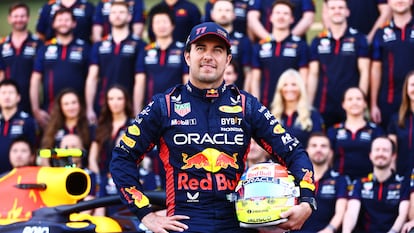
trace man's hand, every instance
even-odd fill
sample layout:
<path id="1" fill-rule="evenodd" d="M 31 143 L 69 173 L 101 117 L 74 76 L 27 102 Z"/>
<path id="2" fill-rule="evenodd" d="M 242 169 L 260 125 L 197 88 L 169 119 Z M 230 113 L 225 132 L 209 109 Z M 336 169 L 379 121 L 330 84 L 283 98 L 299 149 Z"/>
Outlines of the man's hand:
<path id="1" fill-rule="evenodd" d="M 188 219 L 190 217 L 183 215 L 166 216 L 161 213 L 151 213 L 142 218 L 142 223 L 150 230 L 155 233 L 168 233 L 168 230 L 175 231 L 183 232 L 183 231 L 188 229 L 188 226 L 180 222 L 179 220 Z"/>
<path id="2" fill-rule="evenodd" d="M 87 117 L 90 124 L 96 124 L 97 122 L 97 118 L 96 113 L 92 110 L 87 110 Z"/>
<path id="3" fill-rule="evenodd" d="M 41 109 L 37 109 L 39 110 L 33 112 L 35 118 L 39 124 L 42 128 L 45 128 L 50 119 L 50 118 L 49 114 L 45 111 Z"/>
<path id="4" fill-rule="evenodd" d="M 282 218 L 286 218 L 289 220 L 286 222 L 282 223 L 278 225 L 278 227 L 287 230 L 299 230 L 310 215 L 311 215 L 312 211 L 311 207 L 310 207 L 309 203 L 303 202 L 298 205 L 294 206 L 287 211 L 280 214 L 281 219 Z"/>
<path id="5" fill-rule="evenodd" d="M 377 107 L 379 106 L 372 106 L 371 109 L 371 118 L 373 122 L 377 124 L 381 123 L 381 113 L 379 108 Z"/>
<path id="6" fill-rule="evenodd" d="M 414 221 L 408 221 L 410 222 L 406 222 L 403 226 L 402 230 L 401 231 L 402 233 L 406 233 L 410 232 L 411 229 L 414 229 Z"/>

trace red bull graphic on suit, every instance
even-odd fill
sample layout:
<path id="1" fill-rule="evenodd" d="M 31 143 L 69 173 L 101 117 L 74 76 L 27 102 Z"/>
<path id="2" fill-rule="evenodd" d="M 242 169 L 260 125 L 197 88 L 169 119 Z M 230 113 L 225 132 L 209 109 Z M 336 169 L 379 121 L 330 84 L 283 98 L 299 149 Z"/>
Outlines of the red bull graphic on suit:
<path id="1" fill-rule="evenodd" d="M 213 148 L 207 148 L 203 150 L 203 151 L 191 156 L 187 155 L 189 154 L 182 153 L 184 165 L 180 168 L 184 170 L 193 168 L 198 169 L 203 169 L 208 172 L 211 172 L 206 174 L 206 178 L 200 179 L 193 178 L 189 178 L 188 174 L 184 172 L 178 173 L 178 185 L 179 189 L 190 190 L 195 190 L 199 189 L 206 190 L 213 190 L 213 180 L 212 178 L 213 176 L 217 185 L 217 190 L 233 190 L 237 184 L 237 180 L 233 180 L 227 179 L 225 175 L 218 172 L 222 169 L 226 169 L 230 168 L 239 169 L 239 165 L 237 163 L 237 153 L 230 155 Z M 218 173 L 216 174 L 209 174 L 211 173 Z"/>

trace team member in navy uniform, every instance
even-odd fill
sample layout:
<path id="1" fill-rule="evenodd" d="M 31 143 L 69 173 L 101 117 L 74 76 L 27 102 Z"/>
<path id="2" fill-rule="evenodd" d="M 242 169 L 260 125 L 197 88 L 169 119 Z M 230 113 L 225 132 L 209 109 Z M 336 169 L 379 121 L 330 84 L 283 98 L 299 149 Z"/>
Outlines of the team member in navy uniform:
<path id="1" fill-rule="evenodd" d="M 102 0 L 98 2 L 96 7 L 93 19 L 92 38 L 93 42 L 97 42 L 100 41 L 108 35 L 110 34 L 111 26 L 109 20 L 109 16 L 112 0 Z M 129 9 L 132 15 L 132 19 L 130 23 L 130 26 L 132 30 L 132 34 L 141 38 L 144 27 L 144 0 L 126 0 L 129 6 Z"/>
<path id="2" fill-rule="evenodd" d="M 173 37 L 175 41 L 179 41 L 184 43 L 187 38 L 186 37 L 189 33 L 192 27 L 200 23 L 201 19 L 201 13 L 197 6 L 193 3 L 187 0 L 165 0 L 158 4 L 162 5 L 167 6 L 174 12 L 175 18 L 175 22 L 176 26 L 173 33 Z M 150 26 L 148 29 L 148 34 L 151 41 L 155 40 L 154 39 L 154 35 L 152 31 Z"/>
<path id="3" fill-rule="evenodd" d="M 362 1 L 358 0 L 347 0 L 348 7 L 350 11 L 350 15 L 347 20 L 350 27 L 357 29 L 360 32 L 366 35 L 369 43 L 371 43 L 375 33 L 378 28 L 382 27 L 385 23 L 391 16 L 391 11 L 388 5 L 387 0 L 366 0 Z M 325 26 L 329 25 L 328 19 L 326 17 L 326 4 L 324 3 L 323 7 L 322 16 L 322 20 Z"/>
<path id="4" fill-rule="evenodd" d="M 62 8 L 67 8 L 71 10 L 76 19 L 76 26 L 74 29 L 74 34 L 76 38 L 79 38 L 87 42 L 89 42 L 91 38 L 92 24 L 93 16 L 95 8 L 92 3 L 91 3 L 86 0 L 49 0 L 41 9 L 39 14 L 39 18 L 36 25 L 36 30 L 37 34 L 42 40 L 46 41 L 51 39 L 55 36 L 54 32 L 53 23 L 54 16 L 57 11 Z"/>
<path id="5" fill-rule="evenodd" d="M 79 95 L 83 98 L 84 89 L 87 72 L 90 49 L 89 45 L 82 40 L 75 38 L 72 32 L 76 24 L 76 22 L 71 10 L 66 8 L 63 8 L 56 11 L 53 20 L 53 26 L 56 32 L 56 37 L 47 42 L 37 53 L 33 72 L 31 77 L 30 90 L 30 96 L 34 117 L 43 128 L 47 123 L 49 116 L 48 112 L 53 105 L 54 98 L 63 88 L 72 88 L 77 91 Z M 42 96 L 43 101 L 42 106 L 39 101 L 39 91 L 42 84 L 43 87 Z"/>
<path id="6" fill-rule="evenodd" d="M 231 2 L 234 4 L 234 9 L 235 19 L 233 23 L 234 29 L 234 31 L 236 31 L 242 33 L 247 36 L 247 14 L 249 7 L 249 0 L 235 0 Z M 213 7 L 213 5 L 219 0 L 208 0 L 205 5 L 205 11 L 204 19 L 202 19 L 206 22 L 213 21 L 211 15 L 211 11 Z"/>
<path id="7" fill-rule="evenodd" d="M 372 45 L 373 49 L 372 56 L 371 76 L 370 89 L 371 97 L 370 101 L 371 111 L 370 111 L 372 120 L 385 128 L 389 125 L 389 120 L 393 113 L 397 112 L 401 102 L 401 92 L 403 83 L 408 72 L 412 70 L 414 66 L 414 23 L 411 10 L 413 0 L 389 0 L 388 2 L 392 12 L 392 18 L 391 22 L 376 32 Z"/>
<path id="8" fill-rule="evenodd" d="M 396 165 L 396 170 L 398 174 L 410 175 L 411 171 L 414 167 L 414 98 L 414 71 L 410 71 L 407 75 L 406 79 L 403 85 L 402 94 L 402 101 L 400 106 L 399 111 L 394 114 L 391 119 L 387 131 L 389 136 L 396 144 L 398 148 L 397 154 Z"/>
<path id="9" fill-rule="evenodd" d="M 17 83 L 13 80 L 4 80 L 0 82 L 0 145 L 0 150 L 3 154 L 0 157 L 0 174 L 1 174 L 12 169 L 7 153 L 13 140 L 20 137 L 24 137 L 33 145 L 35 145 L 37 128 L 36 125 L 35 120 L 25 112 L 18 110 L 18 104 L 20 100 L 20 92 Z"/>
<path id="10" fill-rule="evenodd" d="M 307 151 L 315 172 L 315 197 L 318 204 L 318 208 L 309 218 L 305 223 L 301 230 L 292 232 L 308 233 L 323 232 L 336 232 L 342 224 L 344 213 L 347 203 L 347 192 L 348 182 L 346 177 L 342 176 L 331 168 L 331 163 L 333 156 L 333 152 L 331 148 L 329 139 L 322 133 L 315 133 L 310 136 L 307 147 Z"/>
<path id="11" fill-rule="evenodd" d="M 150 11 L 148 21 L 155 36 L 155 41 L 147 45 L 144 50 L 140 50 L 136 65 L 136 80 L 140 83 L 136 84 L 139 89 L 138 93 L 141 95 L 138 102 L 135 103 L 136 112 L 141 111 L 144 105 L 148 104 L 151 100 L 153 95 L 164 92 L 169 88 L 178 84 L 187 82 L 188 76 L 188 67 L 184 59 L 184 44 L 180 42 L 174 41 L 172 34 L 175 26 L 175 18 L 169 8 L 163 5 L 157 5 Z"/>
<path id="12" fill-rule="evenodd" d="M 310 102 L 317 108 L 322 115 L 327 127 L 344 120 L 345 115 L 341 107 L 341 99 L 346 89 L 350 87 L 359 87 L 364 93 L 368 93 L 369 67 L 370 62 L 368 45 L 366 37 L 362 34 L 348 26 L 346 19 L 349 14 L 346 0 L 326 0 L 327 12 L 330 22 L 329 28 L 313 39 L 311 46 L 311 54 L 309 66 L 308 89 L 308 94 Z"/>
<path id="13" fill-rule="evenodd" d="M 29 90 L 30 78 L 36 52 L 42 44 L 39 39 L 28 31 L 27 27 L 29 20 L 29 7 L 23 3 L 15 3 L 9 7 L 8 21 L 12 28 L 10 35 L 3 39 L 0 45 L 0 80 L 7 79 L 12 79 L 16 81 L 21 91 L 21 100 L 19 104 L 19 108 L 27 113 L 31 113 L 31 108 L 29 94 Z"/>
<path id="14" fill-rule="evenodd" d="M 277 226 L 286 229 L 299 229 L 309 215 L 314 202 L 313 193 L 314 188 L 312 166 L 305 152 L 296 138 L 284 130 L 267 109 L 248 93 L 239 90 L 234 85 L 226 86 L 223 81 L 223 72 L 231 60 L 230 41 L 227 31 L 216 24 L 210 22 L 195 26 L 191 31 L 186 44 L 185 59 L 190 68 L 189 81 L 186 85 L 179 85 L 162 94 L 154 96 L 153 101 L 139 114 L 123 136 L 118 146 L 114 148 L 111 164 L 111 173 L 123 201 L 142 222 L 146 226 L 153 232 L 249 232 L 253 230 L 240 228 L 235 215 L 234 204 L 227 200 L 226 195 L 233 192 L 238 181 L 245 169 L 245 163 L 251 137 L 255 138 L 273 157 L 286 164 L 300 185 L 301 203 L 280 215 L 289 220 Z M 144 153 L 152 149 L 156 143 L 160 149 L 160 156 L 166 169 L 167 216 L 161 216 L 151 212 L 148 199 L 142 192 L 138 177 L 137 162 L 142 160 Z"/>
<path id="15" fill-rule="evenodd" d="M 320 114 L 312 107 L 308 101 L 306 90 L 305 83 L 298 71 L 291 69 L 287 69 L 279 78 L 274 95 L 274 99 L 270 107 L 270 111 L 281 124 L 285 128 L 295 135 L 300 142 L 306 147 L 309 138 L 312 133 L 318 132 L 322 132 L 325 130 L 323 120 Z"/>
<path id="16" fill-rule="evenodd" d="M 303 79 L 307 78 L 309 54 L 307 43 L 299 37 L 292 35 L 289 27 L 293 20 L 293 5 L 287 0 L 277 0 L 272 8 L 272 13 L 270 17 L 273 27 L 271 36 L 261 41 L 253 47 L 251 82 L 252 82 L 250 91 L 254 96 L 258 97 L 265 106 L 269 106 L 272 102 L 278 80 L 280 75 L 290 67 L 299 71 Z"/>
<path id="17" fill-rule="evenodd" d="M 409 194 L 409 179 L 395 173 L 393 169 L 393 161 L 396 155 L 396 148 L 393 142 L 388 137 L 379 137 L 373 141 L 371 151 L 369 155 L 374 167 L 373 172 L 366 177 L 355 181 L 350 195 L 344 219 L 342 231 L 344 233 L 358 232 L 369 233 L 375 233 L 382 232 L 395 233 L 399 232 L 406 220 L 409 204 L 408 198 Z M 356 225 L 361 228 L 353 231 Z M 360 219 L 359 225 L 356 224 L 360 215 Z"/>
<path id="18" fill-rule="evenodd" d="M 145 44 L 142 40 L 131 34 L 129 28 L 129 23 L 131 19 L 131 15 L 129 11 L 128 4 L 124 2 L 112 2 L 109 19 L 112 26 L 112 34 L 100 42 L 94 44 L 92 49 L 90 58 L 91 60 L 86 83 L 85 94 L 88 119 L 93 123 L 97 118 L 96 113 L 100 113 L 100 107 L 104 104 L 105 98 L 105 94 L 109 87 L 115 84 L 121 85 L 126 88 L 130 95 L 132 95 L 134 104 L 138 104 L 137 96 L 141 93 L 138 93 L 140 83 L 135 80 L 135 66 L 139 52 L 144 48 Z"/>
<path id="19" fill-rule="evenodd" d="M 367 121 L 365 118 L 365 113 L 367 106 L 365 96 L 360 89 L 353 87 L 355 88 L 350 88 L 345 92 L 342 105 L 346 112 L 346 120 L 327 129 L 327 134 L 330 139 L 333 150 L 335 155 L 334 160 L 334 169 L 343 175 L 347 175 L 353 180 L 357 178 L 361 178 L 367 176 L 372 170 L 372 164 L 368 156 L 372 141 L 377 137 L 384 135 L 383 129 L 372 122 Z"/>
<path id="20" fill-rule="evenodd" d="M 239 74 L 236 83 L 239 89 L 244 89 L 245 91 L 249 91 L 250 77 L 251 55 L 252 49 L 252 45 L 248 37 L 244 34 L 236 30 L 234 26 L 236 15 L 236 10 L 234 7 L 233 3 L 227 0 L 217 0 L 214 4 L 211 12 L 211 16 L 214 22 L 226 29 L 230 34 L 231 42 L 232 60 L 236 61 L 238 67 L 242 68 L 241 72 L 237 73 Z"/>
<path id="21" fill-rule="evenodd" d="M 249 10 L 247 16 L 247 26 L 249 31 L 259 40 L 266 39 L 269 35 L 272 29 L 272 23 L 270 20 L 272 5 L 278 1 L 270 0 L 253 0 L 249 2 Z M 310 27 L 314 21 L 315 10 L 315 6 L 313 0 L 290 0 L 291 4 L 295 6 L 293 11 L 294 21 L 291 26 L 292 34 L 297 36 L 304 37 Z"/>

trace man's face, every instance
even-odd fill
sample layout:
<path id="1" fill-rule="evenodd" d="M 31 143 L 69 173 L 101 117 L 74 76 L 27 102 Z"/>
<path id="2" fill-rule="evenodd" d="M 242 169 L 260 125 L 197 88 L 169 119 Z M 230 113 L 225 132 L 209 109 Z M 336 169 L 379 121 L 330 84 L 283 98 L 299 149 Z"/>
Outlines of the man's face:
<path id="1" fill-rule="evenodd" d="M 172 23 L 168 15 L 166 14 L 155 14 L 152 20 L 152 27 L 154 34 L 157 38 L 162 38 L 171 37 L 174 29 L 174 25 Z"/>
<path id="2" fill-rule="evenodd" d="M 190 68 L 190 80 L 196 87 L 201 88 L 205 88 L 216 87 L 220 86 L 223 81 L 223 74 L 225 69 L 228 65 L 231 60 L 231 54 L 227 54 L 225 42 L 220 39 L 216 36 L 212 35 L 206 35 L 195 42 L 191 44 L 191 48 L 190 52 L 185 52 L 185 57 L 186 61 Z"/>
<path id="3" fill-rule="evenodd" d="M 279 29 L 286 29 L 290 28 L 290 26 L 294 21 L 293 15 L 290 7 L 284 4 L 278 4 L 273 7 L 273 9 L 270 18 L 270 20 L 274 28 Z"/>
<path id="4" fill-rule="evenodd" d="M 394 155 L 392 151 L 392 146 L 391 142 L 387 139 L 383 138 L 377 138 L 372 142 L 370 155 L 370 159 L 374 167 L 378 168 L 379 169 L 388 169 L 392 164 L 394 157 Z"/>
<path id="5" fill-rule="evenodd" d="M 349 10 L 348 8 L 345 0 L 330 0 L 326 3 L 327 9 L 327 14 L 329 19 L 332 24 L 336 25 L 346 23 L 346 19 L 349 15 Z"/>
<path id="6" fill-rule="evenodd" d="M 232 3 L 229 1 L 224 1 L 222 0 L 215 3 L 214 2 L 214 6 L 211 12 L 211 16 L 213 20 L 213 21 L 222 26 L 228 26 L 232 24 L 235 18 L 234 8 Z"/>
<path id="7" fill-rule="evenodd" d="M 63 13 L 56 16 L 54 21 L 53 23 L 53 27 L 57 35 L 62 35 L 66 36 L 71 34 L 76 26 L 76 22 L 72 19 L 72 16 L 68 13 Z"/>
<path id="8" fill-rule="evenodd" d="M 17 108 L 17 106 L 20 100 L 20 96 L 14 86 L 10 85 L 5 85 L 0 87 L 0 108 L 9 110 L 10 109 Z"/>
<path id="9" fill-rule="evenodd" d="M 410 11 L 411 10 L 411 6 L 413 2 L 412 0 L 388 0 L 388 4 L 390 7 L 393 13 L 400 14 L 404 14 Z"/>
<path id="10" fill-rule="evenodd" d="M 223 77 L 226 84 L 234 84 L 236 81 L 238 77 L 238 75 L 235 70 L 235 67 L 233 65 L 229 65 L 225 70 Z"/>
<path id="11" fill-rule="evenodd" d="M 11 165 L 15 168 L 26 166 L 29 166 L 34 164 L 34 155 L 31 154 L 30 148 L 28 144 L 24 142 L 15 142 L 11 147 L 9 153 L 9 158 Z"/>
<path id="12" fill-rule="evenodd" d="M 29 21 L 29 17 L 28 13 L 25 8 L 21 7 L 14 9 L 8 16 L 8 22 L 11 26 L 13 30 L 18 31 L 22 31 L 26 30 Z"/>
<path id="13" fill-rule="evenodd" d="M 110 10 L 109 19 L 110 22 L 113 27 L 121 28 L 127 26 L 129 23 L 131 19 L 131 17 L 129 11 L 127 7 L 123 5 L 112 5 Z"/>
<path id="14" fill-rule="evenodd" d="M 327 137 L 319 136 L 312 136 L 308 142 L 307 151 L 309 155 L 309 157 L 311 161 L 314 165 L 322 165 L 330 162 L 332 155 L 332 151 L 330 147 L 330 143 L 328 138 Z"/>

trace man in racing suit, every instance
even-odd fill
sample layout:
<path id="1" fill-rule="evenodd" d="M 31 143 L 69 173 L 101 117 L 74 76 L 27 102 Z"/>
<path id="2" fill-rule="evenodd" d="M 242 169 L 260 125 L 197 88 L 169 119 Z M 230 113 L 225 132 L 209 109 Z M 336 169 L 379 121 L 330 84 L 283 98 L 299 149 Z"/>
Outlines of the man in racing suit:
<path id="1" fill-rule="evenodd" d="M 227 32 L 215 23 L 209 22 L 194 26 L 186 42 L 185 59 L 190 68 L 190 81 L 184 85 L 179 85 L 163 94 L 156 95 L 128 128 L 118 146 L 114 148 L 110 169 L 123 201 L 138 218 L 153 232 L 251 232 L 251 229 L 241 229 L 237 221 L 234 206 L 226 197 L 233 192 L 244 170 L 251 136 L 277 161 L 287 166 L 300 186 L 301 194 L 300 203 L 280 215 L 289 220 L 277 226 L 286 229 L 299 229 L 315 207 L 314 198 L 313 169 L 305 151 L 295 137 L 286 132 L 265 107 L 249 94 L 239 90 L 233 85 L 223 85 L 223 73 L 231 58 L 230 45 Z M 142 160 L 144 154 L 152 149 L 154 145 L 158 146 L 166 172 L 167 216 L 161 216 L 151 212 L 148 199 L 143 193 L 139 184 L 137 164 Z"/>

